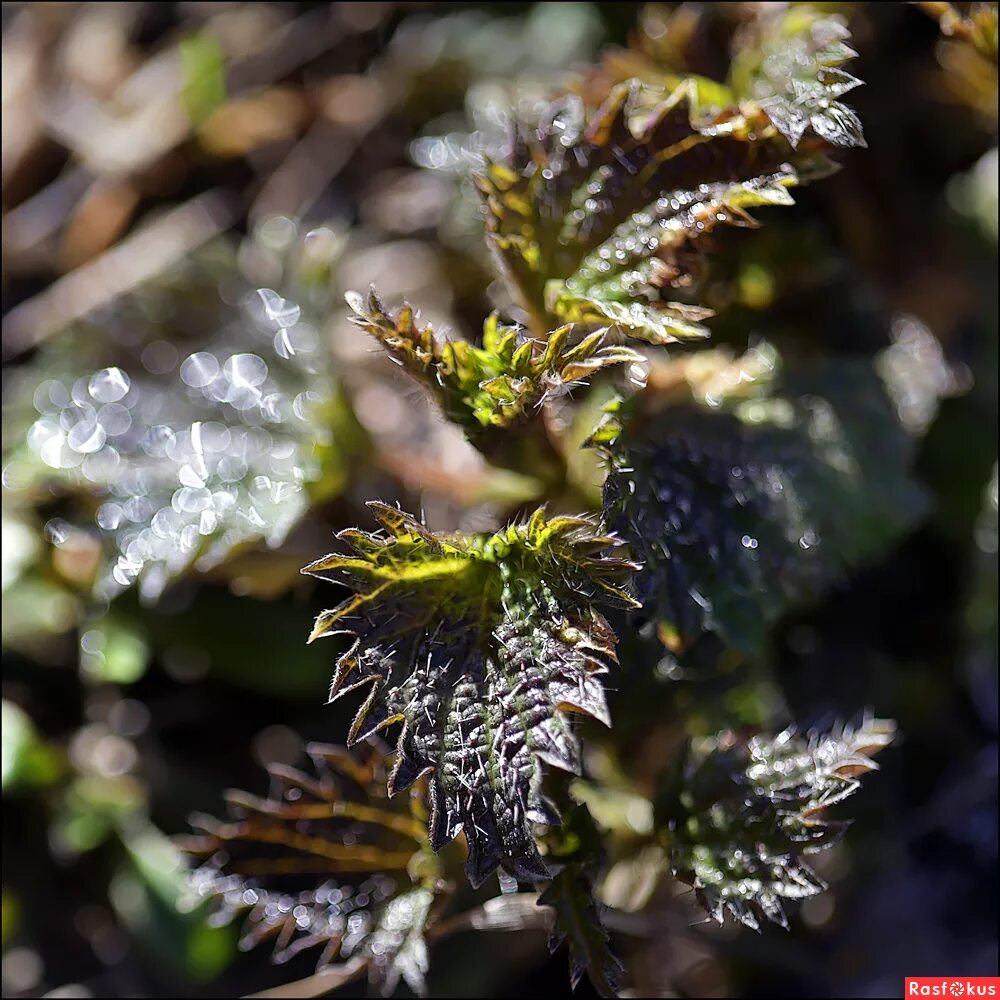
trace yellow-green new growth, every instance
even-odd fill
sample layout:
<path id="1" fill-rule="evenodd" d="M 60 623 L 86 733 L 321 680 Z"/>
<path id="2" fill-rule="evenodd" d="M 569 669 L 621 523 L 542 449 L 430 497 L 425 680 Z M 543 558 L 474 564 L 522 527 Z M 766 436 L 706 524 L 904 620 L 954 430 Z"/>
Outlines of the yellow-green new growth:
<path id="1" fill-rule="evenodd" d="M 486 428 L 507 428 L 531 414 L 548 399 L 557 397 L 604 368 L 640 360 L 638 354 L 626 347 L 607 343 L 606 330 L 598 330 L 574 342 L 572 325 L 564 325 L 552 331 L 544 341 L 529 339 L 520 327 L 501 324 L 495 312 L 484 323 L 482 345 L 436 336 L 430 324 L 420 325 L 411 306 L 405 303 L 394 317 L 389 314 L 372 288 L 366 301 L 359 293 L 348 293 L 347 300 L 355 314 L 351 320 L 377 339 L 396 363 L 430 389 L 448 417 L 465 428 L 473 438 Z"/>

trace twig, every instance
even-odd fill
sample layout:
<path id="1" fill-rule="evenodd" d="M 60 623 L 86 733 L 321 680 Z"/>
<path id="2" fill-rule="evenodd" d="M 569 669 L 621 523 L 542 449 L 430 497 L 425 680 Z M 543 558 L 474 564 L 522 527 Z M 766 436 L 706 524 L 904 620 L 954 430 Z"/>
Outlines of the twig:
<path id="1" fill-rule="evenodd" d="M 538 905 L 539 894 L 535 893 L 516 893 L 493 898 L 478 906 L 440 921 L 428 929 L 427 937 L 431 940 L 439 940 L 454 933 L 470 930 L 505 931 L 545 928 L 551 923 L 551 911 L 549 907 Z"/>
<path id="2" fill-rule="evenodd" d="M 143 228 L 97 258 L 62 277 L 43 292 L 14 308 L 5 319 L 3 327 L 3 355 L 5 359 L 32 348 L 61 329 L 136 288 L 229 227 L 235 218 L 233 203 L 220 190 L 199 195 Z"/>
<path id="3" fill-rule="evenodd" d="M 368 959 L 356 957 L 336 966 L 331 966 L 311 976 L 267 990 L 247 995 L 243 1000 L 249 1000 L 269 998 L 272 1000 L 320 997 L 359 977 L 368 967 Z"/>

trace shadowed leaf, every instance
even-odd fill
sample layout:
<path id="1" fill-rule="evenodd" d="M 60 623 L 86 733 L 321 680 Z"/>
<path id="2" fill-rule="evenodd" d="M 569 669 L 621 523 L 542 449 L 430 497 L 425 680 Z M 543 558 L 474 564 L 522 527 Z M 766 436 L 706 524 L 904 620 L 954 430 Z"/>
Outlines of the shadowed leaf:
<path id="1" fill-rule="evenodd" d="M 564 826 L 547 840 L 547 846 L 551 861 L 561 866 L 538 901 L 540 905 L 552 907 L 553 920 L 549 938 L 549 949 L 553 953 L 565 942 L 569 953 L 571 986 L 575 989 L 585 973 L 599 996 L 612 997 L 618 996 L 618 980 L 623 968 L 610 947 L 608 933 L 602 922 L 601 905 L 595 897 L 595 880 L 603 862 L 603 846 L 602 837 L 586 806 L 576 803 L 564 805 L 566 817 Z"/>
<path id="2" fill-rule="evenodd" d="M 554 951 L 564 942 L 568 945 L 570 957 L 570 983 L 574 990 L 585 973 L 600 996 L 613 997 L 618 995 L 617 980 L 622 968 L 608 944 L 608 934 L 601 921 L 591 882 L 574 866 L 570 866 L 557 874 L 539 900 L 540 905 L 549 905 L 555 910 L 555 919 L 549 942 L 550 950 Z"/>
<path id="3" fill-rule="evenodd" d="M 866 360 L 843 359 L 812 371 L 781 375 L 777 354 L 764 345 L 735 362 L 722 356 L 718 373 L 712 376 L 712 356 L 676 366 L 683 371 L 674 386 L 640 394 L 594 435 L 609 457 L 611 468 L 605 487 L 606 524 L 628 542 L 643 568 L 635 583 L 644 609 L 684 646 L 704 631 L 714 631 L 750 655 L 760 651 L 770 624 L 790 606 L 814 598 L 849 568 L 867 562 L 899 538 L 923 509 L 923 497 L 909 477 L 911 442 L 899 424 L 882 385 Z"/>
<path id="4" fill-rule="evenodd" d="M 386 792 L 386 773 L 381 751 L 369 746 L 357 757 L 338 747 L 312 744 L 308 749 L 316 776 L 279 765 L 271 766 L 272 793 L 264 799 L 238 790 L 227 793 L 229 819 L 222 821 L 199 815 L 191 820 L 199 834 L 182 840 L 182 848 L 199 863 L 189 877 L 195 895 L 216 902 L 216 922 L 223 923 L 244 916 L 241 948 L 248 949 L 266 941 L 274 941 L 274 961 L 285 962 L 304 951 L 320 948 L 317 969 L 358 956 L 367 963 L 372 984 L 387 996 L 402 977 L 415 992 L 422 993 L 428 953 L 422 934 L 436 893 L 441 889 L 433 856 L 427 850 L 422 794 L 390 802 Z"/>

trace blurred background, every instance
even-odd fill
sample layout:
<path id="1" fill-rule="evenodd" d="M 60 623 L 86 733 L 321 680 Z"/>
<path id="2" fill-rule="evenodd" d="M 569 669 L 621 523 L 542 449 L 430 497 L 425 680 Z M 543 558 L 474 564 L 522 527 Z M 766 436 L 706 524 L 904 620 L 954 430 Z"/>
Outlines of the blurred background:
<path id="1" fill-rule="evenodd" d="M 343 291 L 375 285 L 391 305 L 407 297 L 438 330 L 475 335 L 496 294 L 467 171 L 503 139 L 510 108 L 535 103 L 553 86 L 583 86 L 578 66 L 677 57 L 676 35 L 663 33 L 670 6 L 623 3 L 4 3 L 2 15 L 3 403 L 3 996 L 237 997 L 309 975 L 308 957 L 277 968 L 183 902 L 183 872 L 173 841 L 194 809 L 218 813 L 224 787 L 265 788 L 261 764 L 300 760 L 300 739 L 342 741 L 351 705 L 324 706 L 332 654 L 303 642 L 315 614 L 332 599 L 298 573 L 346 525 L 372 526 L 362 501 L 375 496 L 423 512 L 433 529 L 486 530 L 538 493 L 533 480 L 490 467 L 345 317 Z M 904 975 L 997 974 L 997 61 L 945 33 L 919 4 L 823 4 L 847 17 L 860 55 L 851 70 L 867 84 L 851 95 L 869 140 L 834 177 L 796 193 L 797 208 L 762 214 L 764 230 L 723 234 L 702 299 L 717 309 L 716 340 L 740 345 L 759 335 L 877 358 L 919 443 L 918 475 L 934 502 L 929 515 L 884 561 L 850 577 L 824 603 L 785 622 L 773 639 L 773 667 L 794 717 L 810 723 L 867 706 L 898 720 L 903 737 L 854 801 L 855 824 L 844 844 L 820 859 L 832 891 L 801 906 L 789 932 L 707 928 L 687 903 L 611 927 L 634 996 L 896 996 Z M 550 957 L 538 930 L 455 936 L 432 951 L 431 996 L 569 996 L 565 954 Z M 731 35 L 756 4 L 683 5 L 685 58 L 706 75 L 725 76 Z M 672 681 L 649 673 L 611 704 L 613 716 L 673 698 Z"/>

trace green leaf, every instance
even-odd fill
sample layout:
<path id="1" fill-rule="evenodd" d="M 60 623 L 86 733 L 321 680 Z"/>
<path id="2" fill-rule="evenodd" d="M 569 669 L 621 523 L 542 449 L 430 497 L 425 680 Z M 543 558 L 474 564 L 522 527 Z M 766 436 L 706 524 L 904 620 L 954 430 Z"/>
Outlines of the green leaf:
<path id="1" fill-rule="evenodd" d="M 545 341 L 530 340 L 519 326 L 503 326 L 495 313 L 485 321 L 481 348 L 466 341 L 436 337 L 430 325 L 419 325 L 410 304 L 404 304 L 395 317 L 390 316 L 372 288 L 366 301 L 356 292 L 346 296 L 355 314 L 353 321 L 376 338 L 395 362 L 430 390 L 447 416 L 466 429 L 473 439 L 486 428 L 505 429 L 538 409 L 546 400 L 561 396 L 596 372 L 614 365 L 639 361 L 639 356 L 628 348 L 607 344 L 604 330 L 574 339 L 572 326 L 565 325 L 551 332 Z"/>
<path id="2" fill-rule="evenodd" d="M 625 73 L 637 78 L 610 88 L 604 104 L 586 119 L 581 104 L 566 100 L 539 128 L 522 128 L 507 162 L 488 162 L 477 183 L 486 203 L 489 241 L 534 326 L 542 330 L 566 321 L 613 326 L 629 336 L 658 344 L 704 336 L 708 310 L 672 300 L 671 289 L 690 286 L 705 236 L 719 224 L 756 225 L 747 210 L 756 206 L 792 204 L 788 188 L 828 165 L 823 154 L 835 147 L 865 144 L 856 114 L 837 99 L 860 82 L 841 68 L 853 55 L 843 22 L 800 6 L 786 12 L 771 5 L 747 27 L 727 85 L 680 73 L 683 67 L 658 64 L 663 57 L 676 61 L 679 51 L 648 38 L 639 53 L 618 53 L 587 85 L 597 91 Z M 680 12 L 670 25 L 684 35 L 691 17 Z"/>
<path id="3" fill-rule="evenodd" d="M 923 2 L 916 4 L 937 20 L 942 34 L 949 38 L 954 38 L 972 45 L 979 53 L 996 61 L 998 50 L 998 6 L 996 2 L 980 2 L 969 4 L 962 4 L 960 10 L 958 5 L 946 2 Z"/>
<path id="4" fill-rule="evenodd" d="M 658 820 L 667 827 L 674 875 L 694 886 L 699 900 L 713 918 L 722 923 L 726 910 L 744 925 L 759 930 L 761 916 L 787 927 L 782 900 L 809 897 L 827 888 L 803 859 L 834 844 L 848 824 L 827 819 L 825 810 L 856 792 L 862 775 L 878 767 L 870 757 L 891 742 L 895 723 L 865 717 L 857 728 L 842 725 L 825 734 L 813 732 L 803 736 L 790 729 L 775 737 L 756 736 L 746 741 L 728 732 L 687 753 L 658 807 Z"/>
<path id="5" fill-rule="evenodd" d="M 148 806 L 148 789 L 132 774 L 107 775 L 91 772 L 77 772 L 62 795 L 50 829 L 50 839 L 58 853 L 70 857 L 94 850 L 116 832 L 130 829 L 143 822 L 142 818 Z"/>
<path id="6" fill-rule="evenodd" d="M 849 46 L 850 33 L 844 20 L 839 16 L 825 14 L 805 4 L 790 6 L 768 4 L 760 6 L 760 12 L 742 37 L 730 70 L 730 84 L 738 98 L 754 100 L 793 148 L 797 148 L 805 135 L 810 134 L 833 146 L 848 147 L 866 146 L 857 113 L 838 99 L 863 82 L 842 68 L 858 54 Z"/>
<path id="7" fill-rule="evenodd" d="M 186 111 L 195 125 L 200 125 L 226 98 L 225 59 L 217 38 L 210 31 L 202 31 L 181 40 L 179 48 L 183 81 L 182 100 Z"/>
<path id="8" fill-rule="evenodd" d="M 594 436 L 611 462 L 604 499 L 606 524 L 623 538 L 644 567 L 635 585 L 646 612 L 661 623 L 663 636 L 684 646 L 704 631 L 717 631 L 727 642 L 752 655 L 761 651 L 769 626 L 789 607 L 815 598 L 848 569 L 874 559 L 910 527 L 923 508 L 923 496 L 908 476 L 913 443 L 899 424 L 882 385 L 865 359 L 843 359 L 782 376 L 778 355 L 764 345 L 735 362 L 721 353 L 678 365 L 683 371 L 670 391 L 641 393 Z"/>
<path id="9" fill-rule="evenodd" d="M 132 623 L 117 616 L 107 615 L 86 630 L 81 637 L 80 665 L 84 675 L 92 681 L 120 684 L 130 684 L 140 679 L 148 666 L 150 655 L 148 643 L 139 629 Z"/>
<path id="10" fill-rule="evenodd" d="M 369 506 L 386 534 L 371 534 L 351 529 L 337 535 L 356 555 L 328 555 L 303 571 L 348 586 L 354 593 L 339 606 L 318 616 L 311 638 L 347 632 L 355 643 L 338 661 L 331 687 L 331 699 L 363 686 L 369 690 L 349 732 L 352 744 L 399 721 L 403 723 L 389 785 L 390 794 L 405 788 L 421 775 L 431 771 L 430 838 L 435 851 L 464 830 L 469 852 L 465 871 L 476 886 L 501 865 L 519 880 L 533 882 L 550 877 L 532 837 L 533 823 L 558 823 L 558 815 L 542 791 L 542 762 L 577 773 L 580 753 L 568 715 L 579 712 L 610 723 L 601 678 L 615 661 L 615 635 L 594 605 L 628 606 L 633 603 L 622 586 L 633 565 L 615 555 L 618 540 L 598 533 L 589 519 L 570 517 L 546 518 L 543 511 L 492 535 L 434 535 L 403 511 L 373 501 Z"/>
<path id="11" fill-rule="evenodd" d="M 147 960 L 159 966 L 179 969 L 199 983 L 215 980 L 235 956 L 235 942 L 229 930 L 205 925 L 205 912 L 187 909 L 183 904 L 185 875 L 180 853 L 170 839 L 152 825 L 140 820 L 121 830 L 121 835 L 126 854 L 110 882 L 108 895 L 116 916 Z"/>
<path id="12" fill-rule="evenodd" d="M 696 87 L 686 82 L 648 112 L 642 105 L 648 97 L 637 84 L 619 86 L 585 125 L 579 104 L 570 101 L 555 110 L 549 123 L 520 140 L 508 163 L 489 163 L 476 182 L 486 203 L 488 240 L 535 326 L 543 330 L 567 321 L 609 326 L 638 339 L 658 344 L 707 336 L 699 321 L 710 314 L 705 310 L 669 300 L 669 289 L 691 283 L 693 259 L 703 236 L 719 224 L 754 225 L 747 209 L 760 205 L 791 204 L 787 189 L 798 181 L 794 169 L 785 162 L 789 151 L 759 109 L 731 109 L 708 118 L 695 111 Z"/>
<path id="13" fill-rule="evenodd" d="M 592 882 L 577 865 L 570 865 L 559 872 L 539 899 L 539 904 L 553 907 L 555 918 L 549 941 L 550 951 L 554 951 L 564 942 L 568 945 L 570 957 L 570 981 L 574 990 L 586 972 L 598 995 L 605 997 L 618 996 L 618 977 L 621 972 L 621 965 L 611 950 L 594 895 Z"/>
<path id="14" fill-rule="evenodd" d="M 56 751 L 44 742 L 27 713 L 14 703 L 4 699 L 2 705 L 2 761 L 0 765 L 0 785 L 5 793 L 25 785 L 44 785 L 55 781 L 63 767 Z"/>
<path id="15" fill-rule="evenodd" d="M 22 909 L 20 899 L 13 891 L 3 886 L 0 906 L 2 906 L 2 925 L 0 925 L 0 941 L 4 952 L 19 931 L 22 920 Z"/>
<path id="16" fill-rule="evenodd" d="M 611 949 L 601 915 L 602 907 L 596 898 L 595 883 L 603 862 L 603 837 L 585 804 L 563 800 L 564 825 L 546 838 L 546 857 L 560 868 L 538 900 L 539 905 L 553 907 L 553 918 L 549 939 L 549 950 L 554 953 L 565 941 L 569 950 L 571 986 L 575 989 L 585 972 L 599 995 L 609 997 L 618 996 L 618 980 L 623 968 Z"/>
<path id="17" fill-rule="evenodd" d="M 243 917 L 242 949 L 274 940 L 274 962 L 286 962 L 305 951 L 320 949 L 317 969 L 354 956 L 366 960 L 372 984 L 385 996 L 393 991 L 401 976 L 418 995 L 423 993 L 428 951 L 423 935 L 436 893 L 443 887 L 433 855 L 428 854 L 422 792 L 391 803 L 387 798 L 384 759 L 381 750 L 371 746 L 359 757 L 333 746 L 313 744 L 308 747 L 316 777 L 280 764 L 269 768 L 273 788 L 266 798 L 232 790 L 227 796 L 230 819 L 221 822 L 205 816 L 194 817 L 191 824 L 202 833 L 181 840 L 182 849 L 201 862 L 188 879 L 195 897 L 213 901 L 216 924 Z"/>

